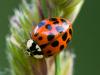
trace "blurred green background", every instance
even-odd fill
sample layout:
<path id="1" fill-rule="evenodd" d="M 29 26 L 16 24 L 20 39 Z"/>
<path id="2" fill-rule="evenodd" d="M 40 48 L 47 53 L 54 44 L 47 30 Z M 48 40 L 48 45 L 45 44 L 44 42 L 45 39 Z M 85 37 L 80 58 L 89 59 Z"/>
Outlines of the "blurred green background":
<path id="1" fill-rule="evenodd" d="M 74 33 L 73 42 L 72 41 L 74 51 L 76 55 L 75 63 L 74 68 L 74 75 L 100 75 L 100 32 L 99 34 L 100 30 L 100 22 L 99 24 L 100 18 L 100 10 L 99 6 L 100 4 L 100 0 L 86 0 L 83 7 L 82 7 L 81 11 L 76 20 L 74 24 L 73 25 L 74 29 Z M 4 74 L 3 73 L 3 71 L 7 71 L 7 67 L 9 66 L 6 56 L 5 50 L 6 48 L 5 37 L 9 31 L 9 18 L 14 14 L 13 11 L 15 8 L 18 8 L 18 5 L 21 4 L 21 0 L 0 0 L 0 75 Z M 8 75 L 10 74 L 6 74 L 4 75 Z"/>

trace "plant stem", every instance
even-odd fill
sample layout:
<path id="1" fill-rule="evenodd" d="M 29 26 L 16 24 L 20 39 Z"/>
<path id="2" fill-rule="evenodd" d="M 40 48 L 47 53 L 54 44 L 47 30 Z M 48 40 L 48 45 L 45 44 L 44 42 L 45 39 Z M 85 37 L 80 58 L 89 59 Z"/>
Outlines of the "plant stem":
<path id="1" fill-rule="evenodd" d="M 45 18 L 48 18 L 48 13 L 47 8 L 47 4 L 46 0 L 41 0 L 41 4 L 43 13 Z"/>
<path id="2" fill-rule="evenodd" d="M 61 75 L 60 72 L 61 72 L 60 61 L 60 55 L 59 54 L 55 56 L 55 75 Z"/>

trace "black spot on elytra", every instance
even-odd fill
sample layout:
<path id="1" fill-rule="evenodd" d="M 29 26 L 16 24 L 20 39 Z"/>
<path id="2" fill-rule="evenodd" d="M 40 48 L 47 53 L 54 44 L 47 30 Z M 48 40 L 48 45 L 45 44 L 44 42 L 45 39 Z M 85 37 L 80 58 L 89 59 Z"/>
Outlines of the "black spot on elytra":
<path id="1" fill-rule="evenodd" d="M 51 18 L 48 20 L 53 21 L 53 24 L 58 24 L 60 22 L 56 20 L 58 19 L 56 18 Z"/>
<path id="2" fill-rule="evenodd" d="M 67 33 L 68 32 L 64 33 L 62 37 L 62 38 L 64 42 L 67 38 Z"/>
<path id="3" fill-rule="evenodd" d="M 52 41 L 50 40 L 54 39 L 54 36 L 55 35 L 51 34 L 47 36 L 48 41 Z"/>
<path id="4" fill-rule="evenodd" d="M 63 22 L 65 22 L 67 21 L 63 19 L 59 19 Z"/>
<path id="5" fill-rule="evenodd" d="M 40 45 L 41 50 L 42 49 L 44 48 L 49 44 L 48 43 Z"/>
<path id="6" fill-rule="evenodd" d="M 35 33 L 34 35 L 35 37 L 38 36 L 38 33 Z"/>
<path id="7" fill-rule="evenodd" d="M 51 18 L 48 20 L 53 21 L 57 21 L 57 19 L 55 18 Z"/>
<path id="8" fill-rule="evenodd" d="M 60 22 L 58 21 L 54 21 L 53 24 L 58 24 Z"/>
<path id="9" fill-rule="evenodd" d="M 64 45 L 61 45 L 60 48 L 61 51 L 64 47 Z"/>
<path id="10" fill-rule="evenodd" d="M 72 34 L 72 29 L 69 29 L 69 32 L 71 36 Z"/>
<path id="11" fill-rule="evenodd" d="M 52 47 L 56 47 L 60 44 L 59 43 L 57 40 L 52 43 L 51 44 Z"/>
<path id="12" fill-rule="evenodd" d="M 39 40 L 43 40 L 42 39 L 41 35 L 40 37 L 38 37 Z"/>
<path id="13" fill-rule="evenodd" d="M 48 24 L 44 27 L 46 27 L 46 29 L 51 30 L 52 28 L 50 24 Z"/>

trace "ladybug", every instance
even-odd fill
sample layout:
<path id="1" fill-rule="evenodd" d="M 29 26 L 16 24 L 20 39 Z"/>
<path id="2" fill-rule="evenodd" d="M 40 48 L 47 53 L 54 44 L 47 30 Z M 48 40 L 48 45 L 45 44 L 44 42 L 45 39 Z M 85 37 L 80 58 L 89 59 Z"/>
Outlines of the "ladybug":
<path id="1" fill-rule="evenodd" d="M 67 47 L 69 42 L 72 38 L 72 25 L 69 20 L 67 20 L 63 18 L 58 18 L 59 17 L 55 18 L 50 18 L 43 20 L 32 30 L 31 35 L 31 40 L 30 38 L 27 42 L 27 51 L 29 54 L 29 55 L 34 57 L 38 59 L 40 59 L 46 57 L 52 56 L 57 54 L 65 48 Z"/>

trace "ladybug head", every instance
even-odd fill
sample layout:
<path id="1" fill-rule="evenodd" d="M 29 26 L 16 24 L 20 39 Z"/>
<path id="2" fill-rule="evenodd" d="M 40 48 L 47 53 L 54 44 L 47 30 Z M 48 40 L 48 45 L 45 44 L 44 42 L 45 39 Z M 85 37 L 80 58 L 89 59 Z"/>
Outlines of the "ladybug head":
<path id="1" fill-rule="evenodd" d="M 29 55 L 29 56 L 33 56 L 34 58 L 39 59 L 43 58 L 43 54 L 41 49 L 36 42 L 31 39 L 27 41 L 27 51 Z"/>

